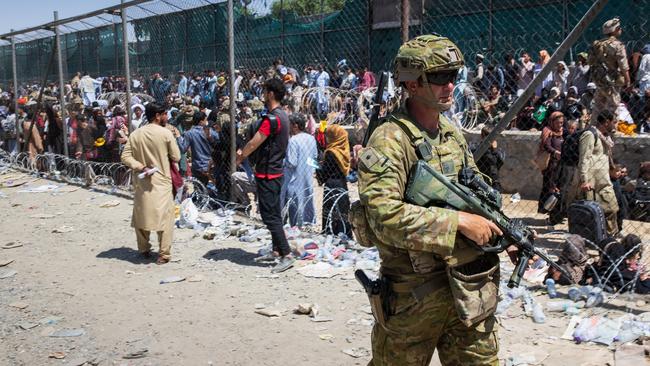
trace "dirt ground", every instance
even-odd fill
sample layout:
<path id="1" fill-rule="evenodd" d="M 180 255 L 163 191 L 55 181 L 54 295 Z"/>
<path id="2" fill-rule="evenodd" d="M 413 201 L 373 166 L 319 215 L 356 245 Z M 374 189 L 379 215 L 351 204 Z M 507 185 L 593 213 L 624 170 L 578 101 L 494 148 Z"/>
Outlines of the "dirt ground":
<path id="1" fill-rule="evenodd" d="M 272 277 L 268 266 L 254 263 L 257 247 L 233 238 L 221 241 L 207 241 L 190 229 L 177 229 L 172 250 L 173 262 L 163 266 L 141 260 L 137 254 L 134 231 L 130 228 L 131 201 L 72 186 L 64 186 L 53 193 L 19 193 L 25 186 L 0 189 L 5 197 L 0 198 L 0 247 L 14 242 L 18 247 L 0 250 L 0 263 L 14 260 L 0 271 L 15 270 L 17 274 L 0 280 L 0 365 L 80 365 L 84 364 L 117 365 L 365 365 L 369 360 L 371 322 L 366 295 L 352 276 L 352 270 L 330 279 L 305 278 L 294 269 Z M 499 331 L 501 360 L 504 364 L 509 357 L 539 365 L 615 365 L 622 351 L 599 345 L 574 343 L 560 338 L 570 320 L 567 315 L 547 313 L 546 324 L 535 324 L 514 304 L 502 318 Z M 621 296 L 606 307 L 594 310 L 599 314 L 649 311 L 650 307 L 637 297 Z M 328 322 L 315 322 L 305 315 L 296 315 L 291 311 L 300 303 L 316 303 L 320 309 L 320 315 L 333 318 Z M 81 335 L 69 337 L 51 337 L 52 333 L 61 330 L 83 330 Z M 160 284 L 161 280 L 172 276 L 187 277 L 184 282 Z M 257 314 L 255 310 L 280 311 L 279 318 Z M 125 359 L 129 354 L 146 349 L 145 358 Z M 43 179 L 29 183 L 31 187 L 52 183 Z M 105 208 L 99 206 L 110 201 L 120 202 L 117 206 Z M 356 358 L 344 353 L 351 350 L 359 352 L 361 357 Z M 540 302 L 547 301 L 539 289 L 535 291 Z M 440 365 L 436 356 L 431 365 Z"/>

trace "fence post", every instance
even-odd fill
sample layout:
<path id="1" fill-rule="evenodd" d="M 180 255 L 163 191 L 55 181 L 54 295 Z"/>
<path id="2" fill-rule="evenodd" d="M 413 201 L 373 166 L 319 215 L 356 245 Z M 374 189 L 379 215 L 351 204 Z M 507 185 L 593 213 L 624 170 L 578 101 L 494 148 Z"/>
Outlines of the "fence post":
<path id="1" fill-rule="evenodd" d="M 325 58 L 324 53 L 324 0 L 320 0 L 320 62 L 318 63 L 323 63 Z"/>
<path id="2" fill-rule="evenodd" d="M 18 101 L 19 97 L 18 90 L 17 65 L 16 57 L 15 40 L 15 36 L 12 36 L 11 39 L 12 61 L 13 78 L 14 98 L 14 104 L 15 112 L 16 120 L 15 118 L 16 136 L 16 141 L 15 150 L 18 154 L 21 150 L 21 145 L 19 139 L 20 124 L 18 116 L 18 107 L 19 109 Z M 13 32 L 13 29 L 10 30 Z"/>
<path id="3" fill-rule="evenodd" d="M 409 35 L 410 13 L 410 0 L 401 0 L 401 31 L 402 43 L 406 43 L 409 39 Z"/>
<path id="4" fill-rule="evenodd" d="M 596 0 L 594 3 L 568 35 L 553 54 L 549 61 L 515 101 L 498 123 L 493 130 L 481 143 L 474 154 L 474 160 L 478 161 L 487 150 L 492 141 L 505 129 L 529 100 L 532 96 L 536 88 L 541 85 L 543 81 L 559 61 L 563 59 L 569 49 L 578 39 L 607 4 L 608 0 Z"/>
<path id="5" fill-rule="evenodd" d="M 488 9 L 488 50 L 490 54 L 492 53 L 493 49 L 493 0 L 489 0 Z"/>
<path id="6" fill-rule="evenodd" d="M 124 7 L 124 1 L 126 0 L 121 0 L 122 7 L 120 10 L 122 25 L 124 56 L 125 83 L 126 89 L 126 100 L 125 105 L 127 120 L 128 128 L 131 133 L 132 129 L 131 121 L 132 117 L 131 110 L 131 79 L 130 74 L 129 51 L 129 46 L 127 25 L 127 20 L 126 7 Z"/>
<path id="7" fill-rule="evenodd" d="M 227 8 L 228 14 L 228 56 L 230 85 L 229 83 L 230 91 L 230 108 L 229 112 L 230 116 L 230 137 L 229 135 L 230 143 L 230 175 L 228 179 L 232 179 L 232 175 L 236 170 L 236 121 L 235 117 L 236 109 L 236 101 L 237 97 L 235 94 L 235 69 L 234 64 L 235 60 L 234 49 L 234 21 L 233 0 L 228 0 Z M 231 199 L 234 186 L 232 183 L 230 186 Z"/>
<path id="8" fill-rule="evenodd" d="M 63 71 L 63 64 L 61 48 L 60 31 L 58 24 L 55 28 L 55 45 L 57 52 L 58 67 L 59 81 L 59 89 L 60 109 L 62 125 L 63 135 L 63 151 L 65 156 L 69 157 L 68 136 L 66 117 L 67 113 L 65 99 L 65 87 Z M 58 11 L 54 11 L 54 22 L 58 21 Z"/>
<path id="9" fill-rule="evenodd" d="M 283 64 L 286 64 L 286 60 L 284 59 L 285 39 L 284 33 L 285 31 L 285 27 L 284 6 L 283 8 L 284 3 L 283 0 L 280 0 L 280 7 L 281 27 L 281 35 L 280 33 L 281 41 L 281 57 Z M 230 18 L 230 14 L 229 12 L 229 16 Z"/>

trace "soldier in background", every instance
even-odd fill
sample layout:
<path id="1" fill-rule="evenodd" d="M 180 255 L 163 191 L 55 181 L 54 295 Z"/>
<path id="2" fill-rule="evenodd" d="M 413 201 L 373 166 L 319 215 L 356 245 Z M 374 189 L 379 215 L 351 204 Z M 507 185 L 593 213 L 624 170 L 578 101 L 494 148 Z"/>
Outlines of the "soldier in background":
<path id="1" fill-rule="evenodd" d="M 457 46 L 447 38 L 434 35 L 423 35 L 401 45 L 395 60 L 396 79 L 409 94 L 404 107 L 393 113 L 372 134 L 366 148 L 361 152 L 359 166 L 359 190 L 361 210 L 354 210 L 352 219 L 356 224 L 366 219 L 368 231 L 357 235 L 360 225 L 354 224 L 357 238 L 365 237 L 376 245 L 382 260 L 380 272 L 387 289 L 381 296 L 382 306 L 372 306 L 376 320 L 372 333 L 372 365 L 428 365 L 436 348 L 443 365 L 498 365 L 497 327 L 494 315 L 497 299 L 499 268 L 499 256 L 481 254 L 473 245 L 485 245 L 493 236 L 503 234 L 495 224 L 481 216 L 440 207 L 423 207 L 404 202 L 410 168 L 420 159 L 448 177 L 456 178 L 460 169 L 465 165 L 477 170 L 464 137 L 442 113 L 451 107 L 454 84 L 458 71 L 464 64 L 463 56 Z M 481 278 L 481 283 L 461 295 L 451 291 L 463 286 L 446 273 L 456 271 L 466 274 L 469 268 L 474 278 Z M 444 188 L 434 186 L 430 188 L 444 194 Z"/>
<path id="2" fill-rule="evenodd" d="M 591 120 L 592 124 L 596 122 L 597 118 L 601 111 L 608 110 L 614 113 L 618 107 L 621 100 L 620 94 L 621 88 L 628 88 L 630 84 L 629 68 L 625 46 L 619 39 L 622 33 L 622 30 L 619 18 L 614 18 L 604 23 L 602 27 L 602 33 L 608 37 L 594 42 L 589 57 L 589 62 L 592 80 L 596 84 L 597 88 L 593 101 L 593 109 L 591 115 Z"/>

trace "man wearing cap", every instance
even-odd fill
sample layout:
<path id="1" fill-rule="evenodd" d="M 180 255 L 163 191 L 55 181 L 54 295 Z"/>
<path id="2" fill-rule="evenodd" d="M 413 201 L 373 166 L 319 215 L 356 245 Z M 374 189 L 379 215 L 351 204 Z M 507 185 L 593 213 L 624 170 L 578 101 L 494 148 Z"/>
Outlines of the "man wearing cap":
<path id="1" fill-rule="evenodd" d="M 593 102 L 594 98 L 597 88 L 595 83 L 591 82 L 589 82 L 586 87 L 585 91 L 582 94 L 580 98 L 580 103 L 586 110 L 589 114 L 591 114 L 593 109 Z"/>
<path id="2" fill-rule="evenodd" d="M 615 112 L 620 102 L 620 94 L 621 88 L 626 88 L 630 86 L 629 68 L 625 46 L 619 39 L 622 33 L 622 30 L 619 18 L 613 18 L 604 23 L 602 27 L 602 33 L 608 37 L 594 42 L 589 57 L 589 63 L 591 71 L 591 77 L 598 88 L 594 97 L 594 104 L 591 117 L 591 122 L 594 123 L 601 111 L 606 110 Z"/>
<path id="3" fill-rule="evenodd" d="M 483 90 L 483 80 L 485 72 L 483 63 L 484 57 L 482 54 L 478 53 L 475 58 L 476 68 L 476 69 L 473 76 L 473 87 L 479 90 Z"/>

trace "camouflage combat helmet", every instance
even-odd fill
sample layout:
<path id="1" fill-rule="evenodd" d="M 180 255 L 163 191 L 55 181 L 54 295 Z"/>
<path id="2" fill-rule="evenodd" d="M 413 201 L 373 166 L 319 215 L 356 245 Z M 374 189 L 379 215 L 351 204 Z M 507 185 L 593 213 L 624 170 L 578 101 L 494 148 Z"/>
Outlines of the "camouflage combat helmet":
<path id="1" fill-rule="evenodd" d="M 459 70 L 464 64 L 464 58 L 459 48 L 451 41 L 447 38 L 439 35 L 431 34 L 419 36 L 403 44 L 399 49 L 394 62 L 396 82 L 410 81 L 414 81 L 424 74 Z"/>

